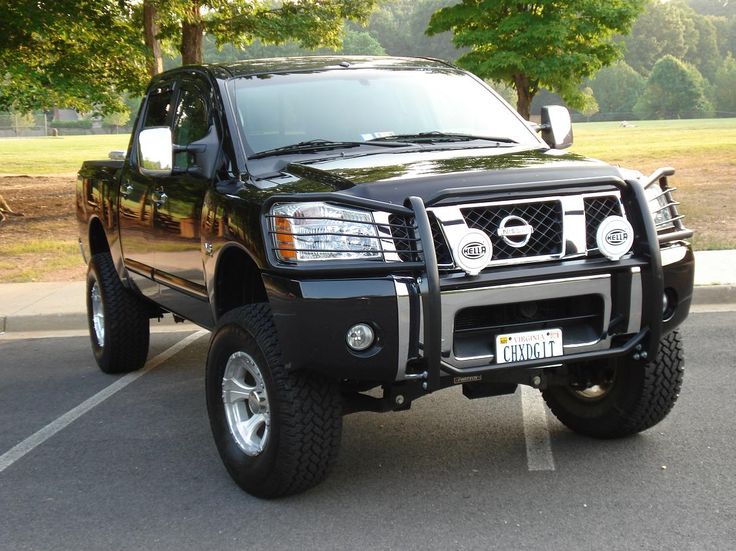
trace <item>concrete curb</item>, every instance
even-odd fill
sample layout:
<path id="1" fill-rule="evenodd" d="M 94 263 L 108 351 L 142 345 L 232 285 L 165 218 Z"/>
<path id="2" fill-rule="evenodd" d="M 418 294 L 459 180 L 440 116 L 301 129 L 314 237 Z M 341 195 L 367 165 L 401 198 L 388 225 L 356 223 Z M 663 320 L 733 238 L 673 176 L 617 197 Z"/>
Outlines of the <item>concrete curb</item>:
<path id="1" fill-rule="evenodd" d="M 15 315 L 5 316 L 0 316 L 0 333 L 10 333 L 79 330 L 87 329 L 87 318 L 85 313 L 77 313 Z M 698 306 L 721 305 L 719 306 L 733 305 L 736 309 L 736 285 L 701 285 L 694 288 L 692 304 Z M 173 316 L 166 315 L 159 321 L 152 321 L 152 327 L 158 326 L 175 326 Z M 191 325 L 188 321 L 185 325 Z"/>
<path id="2" fill-rule="evenodd" d="M 736 286 L 730 285 L 703 285 L 694 287 L 692 304 L 697 305 L 712 305 L 717 304 L 721 305 L 732 304 L 736 304 Z"/>

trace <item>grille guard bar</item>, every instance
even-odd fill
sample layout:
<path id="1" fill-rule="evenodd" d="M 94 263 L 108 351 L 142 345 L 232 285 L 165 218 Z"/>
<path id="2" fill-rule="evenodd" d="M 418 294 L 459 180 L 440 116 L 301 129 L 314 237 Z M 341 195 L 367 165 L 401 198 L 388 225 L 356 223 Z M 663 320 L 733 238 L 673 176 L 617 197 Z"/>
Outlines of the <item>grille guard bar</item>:
<path id="1" fill-rule="evenodd" d="M 408 201 L 414 213 L 415 221 L 423 250 L 423 257 L 425 265 L 425 274 L 427 282 L 427 293 L 422 293 L 421 297 L 424 316 L 424 359 L 428 382 L 428 392 L 440 389 L 441 352 L 442 338 L 440 279 L 431 227 L 425 206 L 421 198 L 417 197 L 409 197 Z"/>
<path id="2" fill-rule="evenodd" d="M 422 365 L 424 373 L 416 376 L 426 379 L 424 389 L 429 392 L 443 388 L 440 380 L 443 369 L 441 350 L 441 323 L 442 317 L 440 277 L 429 219 L 424 200 L 414 196 L 407 198 L 404 206 L 334 192 L 274 195 L 263 204 L 261 220 L 264 237 L 271 235 L 267 216 L 273 203 L 281 202 L 322 201 L 410 216 L 414 216 L 418 242 L 423 253 L 421 262 L 342 261 L 320 265 L 284 265 L 277 260 L 269 243 L 264 247 L 271 272 L 292 275 L 299 274 L 312 276 L 327 275 L 386 275 L 399 273 L 411 273 L 426 280 L 426 290 L 420 291 L 424 321 Z M 523 194 L 548 190 L 555 186 L 576 188 L 606 185 L 621 189 L 624 206 L 638 238 L 634 251 L 636 257 L 645 259 L 649 269 L 642 270 L 642 283 L 648 296 L 657 297 L 664 295 L 664 280 L 659 245 L 660 240 L 649 210 L 644 186 L 640 181 L 615 178 L 585 180 L 544 182 L 525 185 Z M 557 358 L 553 363 L 610 357 L 627 353 L 635 346 L 644 346 L 651 358 L 655 357 L 662 331 L 661 303 L 657 300 L 650 300 L 642 313 L 642 332 L 621 347 L 605 351 Z M 499 187 L 493 189 L 469 188 L 446 189 L 434 196 L 430 203 L 451 198 L 458 201 L 481 192 L 499 192 Z M 507 367 L 521 369 L 550 363 L 549 359 L 541 362 L 513 364 Z M 482 368 L 490 372 L 492 368 Z"/>

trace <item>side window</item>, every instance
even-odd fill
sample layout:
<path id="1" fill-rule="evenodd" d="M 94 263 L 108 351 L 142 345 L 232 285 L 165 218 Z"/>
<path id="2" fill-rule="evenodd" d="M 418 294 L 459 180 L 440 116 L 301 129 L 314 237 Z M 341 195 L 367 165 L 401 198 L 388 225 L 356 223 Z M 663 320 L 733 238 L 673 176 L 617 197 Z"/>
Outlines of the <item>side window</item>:
<path id="1" fill-rule="evenodd" d="M 172 91 L 167 89 L 166 91 L 151 94 L 148 99 L 143 128 L 160 127 L 169 125 L 169 116 L 171 107 Z"/>
<path id="2" fill-rule="evenodd" d="M 172 138 L 175 144 L 181 146 L 187 146 L 205 137 L 209 129 L 209 116 L 205 97 L 198 89 L 184 85 L 180 94 L 175 114 L 175 119 Z M 190 152 L 177 152 L 174 157 L 174 167 L 181 169 L 185 169 L 194 164 L 194 155 Z"/>
<path id="3" fill-rule="evenodd" d="M 204 138 L 207 134 L 209 127 L 209 120 L 207 106 L 205 98 L 198 90 L 189 88 L 183 88 L 179 100 L 176 111 L 173 138 L 175 144 L 185 146 Z"/>

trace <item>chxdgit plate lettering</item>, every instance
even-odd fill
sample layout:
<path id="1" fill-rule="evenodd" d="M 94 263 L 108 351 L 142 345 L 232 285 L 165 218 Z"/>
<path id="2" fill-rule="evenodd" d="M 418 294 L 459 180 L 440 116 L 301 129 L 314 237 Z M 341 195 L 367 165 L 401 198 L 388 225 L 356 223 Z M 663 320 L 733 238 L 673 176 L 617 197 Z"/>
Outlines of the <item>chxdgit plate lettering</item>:
<path id="1" fill-rule="evenodd" d="M 497 363 L 518 362 L 541 359 L 563 355 L 563 348 L 562 333 L 561 329 L 545 329 L 541 330 L 500 335 L 496 336 L 496 353 Z"/>

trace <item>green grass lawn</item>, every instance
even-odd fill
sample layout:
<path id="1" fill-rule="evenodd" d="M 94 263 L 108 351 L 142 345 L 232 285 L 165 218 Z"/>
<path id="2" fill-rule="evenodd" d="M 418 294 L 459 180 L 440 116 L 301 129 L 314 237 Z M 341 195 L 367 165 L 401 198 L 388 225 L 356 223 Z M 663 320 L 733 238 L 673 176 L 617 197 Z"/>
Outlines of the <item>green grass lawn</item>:
<path id="1" fill-rule="evenodd" d="M 624 128 L 617 122 L 593 123 L 579 123 L 574 125 L 575 143 L 571 151 L 614 163 L 626 164 L 631 168 L 638 168 L 629 164 L 633 161 L 669 164 L 668 160 L 691 157 L 695 163 L 701 154 L 725 156 L 736 167 L 736 119 L 701 119 L 697 120 L 658 121 L 632 121 L 634 127 Z M 55 138 L 0 138 L 0 174 L 20 174 L 35 175 L 76 173 L 84 160 L 106 159 L 110 150 L 127 150 L 129 136 L 124 134 L 117 135 L 69 136 Z"/>
<path id="2" fill-rule="evenodd" d="M 736 163 L 736 119 L 708 119 L 661 121 L 630 121 L 633 127 L 625 128 L 618 122 L 590 123 L 579 123 L 574 125 L 575 142 L 572 151 L 612 163 L 621 163 L 631 159 L 647 159 L 664 161 L 675 158 L 690 157 L 695 161 L 701 154 L 730 156 L 730 163 Z"/>
<path id="3" fill-rule="evenodd" d="M 0 174 L 46 175 L 51 174 L 75 174 L 84 160 L 107 159 L 111 150 L 127 150 L 130 135 L 125 134 L 107 135 L 72 136 L 37 138 L 0 138 Z"/>

